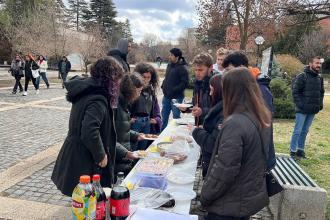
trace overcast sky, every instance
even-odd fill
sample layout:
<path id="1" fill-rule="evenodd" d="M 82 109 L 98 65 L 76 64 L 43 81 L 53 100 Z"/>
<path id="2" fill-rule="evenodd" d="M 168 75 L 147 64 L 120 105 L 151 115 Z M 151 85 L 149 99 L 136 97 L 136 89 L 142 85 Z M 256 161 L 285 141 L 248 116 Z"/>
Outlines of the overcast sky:
<path id="1" fill-rule="evenodd" d="M 197 18 L 195 10 L 195 2 L 198 0 L 112 0 L 115 4 L 118 14 L 118 19 L 121 20 L 129 19 L 131 23 L 131 27 L 134 41 L 140 42 L 145 34 L 151 33 L 157 35 L 162 41 L 174 41 L 178 38 L 185 28 L 193 27 L 197 25 L 198 18 Z"/>

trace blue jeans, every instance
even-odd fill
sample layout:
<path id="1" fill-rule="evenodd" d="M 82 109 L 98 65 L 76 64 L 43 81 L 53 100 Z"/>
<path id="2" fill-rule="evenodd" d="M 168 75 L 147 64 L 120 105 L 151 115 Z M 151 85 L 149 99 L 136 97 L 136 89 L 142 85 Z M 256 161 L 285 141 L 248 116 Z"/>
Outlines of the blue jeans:
<path id="1" fill-rule="evenodd" d="M 161 110 L 162 119 L 163 123 L 161 131 L 163 131 L 167 126 L 169 118 L 171 111 L 172 109 L 173 114 L 173 118 L 175 119 L 180 118 L 180 110 L 176 107 L 173 104 L 172 99 L 169 99 L 164 96 L 162 102 L 162 112 Z M 185 97 L 181 97 L 175 100 L 179 103 L 182 103 L 184 98 Z"/>
<path id="2" fill-rule="evenodd" d="M 150 132 L 150 118 L 148 117 L 136 117 L 136 121 L 131 125 L 131 129 L 135 131 L 140 133 L 149 134 Z M 144 150 L 147 148 L 148 140 L 143 140 L 145 141 L 140 141 L 134 146 L 132 146 L 132 149 L 133 151 L 138 150 Z"/>
<path id="3" fill-rule="evenodd" d="M 308 114 L 296 113 L 295 116 L 295 125 L 294 130 L 292 136 L 290 148 L 291 153 L 292 152 L 296 152 L 298 148 L 298 150 L 304 150 L 305 146 L 305 142 L 307 134 L 314 118 L 315 114 Z"/>

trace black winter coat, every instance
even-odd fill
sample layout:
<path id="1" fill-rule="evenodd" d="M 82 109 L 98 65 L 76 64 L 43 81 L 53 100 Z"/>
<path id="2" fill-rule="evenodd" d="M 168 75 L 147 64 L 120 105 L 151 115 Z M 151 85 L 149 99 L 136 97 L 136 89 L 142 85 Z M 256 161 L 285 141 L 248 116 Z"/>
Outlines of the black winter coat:
<path id="1" fill-rule="evenodd" d="M 193 100 L 193 105 L 196 106 L 196 105 L 202 109 L 202 114 L 200 117 L 196 117 L 195 119 L 195 123 L 198 127 L 198 125 L 202 125 L 204 121 L 204 119 L 208 113 L 211 107 L 210 84 L 209 86 L 209 83 L 210 77 L 208 76 L 206 76 L 203 81 L 197 81 L 196 79 L 194 86 L 193 95 L 192 102 Z"/>
<path id="2" fill-rule="evenodd" d="M 223 123 L 217 140 L 215 146 L 206 178 L 202 188 L 200 201 L 207 211 L 213 214 L 234 217 L 244 217 L 253 215 L 267 205 L 269 201 L 264 174 L 267 166 L 266 162 L 268 146 L 264 145 L 262 150 L 261 140 L 259 130 L 254 123 L 255 119 L 251 116 L 248 117 L 242 113 L 234 114 L 227 118 Z M 267 134 L 262 134 L 263 143 L 267 143 Z"/>
<path id="3" fill-rule="evenodd" d="M 40 68 L 39 67 L 38 65 L 35 61 L 29 60 L 31 61 L 26 61 L 24 67 L 25 76 L 29 78 L 33 78 L 32 71 L 32 70 L 36 70 Z"/>
<path id="4" fill-rule="evenodd" d="M 203 176 L 205 176 L 207 172 L 214 148 L 216 140 L 220 131 L 219 127 L 222 122 L 224 118 L 223 113 L 223 102 L 221 101 L 211 108 L 209 112 L 206 116 L 203 124 L 203 128 L 198 128 L 194 129 L 192 135 L 197 144 L 201 147 L 202 153 Z"/>
<path id="5" fill-rule="evenodd" d="M 161 87 L 163 92 L 164 96 L 169 99 L 176 99 L 182 97 L 184 97 L 184 91 L 187 87 L 189 82 L 189 76 L 188 71 L 186 65 L 188 65 L 184 62 L 179 61 L 181 62 L 176 63 L 172 63 L 168 64 L 166 71 L 165 79 L 164 80 Z"/>
<path id="6" fill-rule="evenodd" d="M 296 109 L 296 113 L 309 114 L 315 114 L 319 112 L 319 111 L 323 109 L 324 87 L 323 78 L 317 73 L 311 70 L 309 66 L 307 66 L 304 71 L 304 73 L 299 74 L 296 78 L 293 83 L 293 89 L 292 93 Z"/>
<path id="7" fill-rule="evenodd" d="M 67 72 L 68 74 L 71 69 L 71 62 L 69 60 L 65 61 L 61 60 L 58 64 L 58 69 L 61 74 L 62 61 L 63 62 L 67 63 L 66 64 L 66 74 Z"/>
<path id="8" fill-rule="evenodd" d="M 66 82 L 67 94 L 67 101 L 72 102 L 72 106 L 69 123 L 69 130 L 66 138 L 57 158 L 51 179 L 62 193 L 70 197 L 74 188 L 79 182 L 80 175 L 92 175 L 97 173 L 101 174 L 101 185 L 105 187 L 111 187 L 113 182 L 113 176 L 116 156 L 123 157 L 128 153 L 126 149 L 116 144 L 116 133 L 114 125 L 113 111 L 109 106 L 108 95 L 107 91 L 102 87 L 98 85 L 96 81 L 92 78 L 86 78 L 76 77 Z M 104 157 L 106 153 L 108 157 L 108 164 L 105 168 L 101 168 L 97 165 Z"/>
<path id="9" fill-rule="evenodd" d="M 128 55 L 124 54 L 117 49 L 111 49 L 108 53 L 108 54 L 106 55 L 111 56 L 117 60 L 127 74 L 128 73 L 130 72 L 130 67 L 127 61 L 127 56 Z"/>

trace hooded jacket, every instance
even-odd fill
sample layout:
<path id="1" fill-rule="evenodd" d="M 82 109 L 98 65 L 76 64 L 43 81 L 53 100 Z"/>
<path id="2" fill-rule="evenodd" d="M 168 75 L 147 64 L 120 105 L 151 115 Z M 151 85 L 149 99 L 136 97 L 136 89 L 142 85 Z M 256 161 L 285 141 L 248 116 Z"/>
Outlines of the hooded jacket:
<path id="1" fill-rule="evenodd" d="M 115 49 L 110 49 L 107 55 L 110 56 L 114 57 L 121 65 L 126 73 L 129 73 L 130 71 L 130 67 L 127 61 L 128 49 L 129 41 L 127 40 L 129 39 L 123 38 L 119 40 L 117 44 L 117 48 Z"/>
<path id="2" fill-rule="evenodd" d="M 124 157 L 128 151 L 124 148 L 116 143 L 116 133 L 114 123 L 114 114 L 109 104 L 109 96 L 107 90 L 101 87 L 94 78 L 84 78 L 77 76 L 65 83 L 67 90 L 67 100 L 72 103 L 71 112 L 69 122 L 69 129 L 68 134 L 60 151 L 55 164 L 51 179 L 62 193 L 71 197 L 74 188 L 79 182 L 79 176 L 86 175 L 101 174 L 101 185 L 104 187 L 111 187 L 113 182 L 113 176 L 116 157 Z M 100 168 L 97 164 L 102 161 L 106 154 L 108 158 L 108 165 L 104 168 Z"/>

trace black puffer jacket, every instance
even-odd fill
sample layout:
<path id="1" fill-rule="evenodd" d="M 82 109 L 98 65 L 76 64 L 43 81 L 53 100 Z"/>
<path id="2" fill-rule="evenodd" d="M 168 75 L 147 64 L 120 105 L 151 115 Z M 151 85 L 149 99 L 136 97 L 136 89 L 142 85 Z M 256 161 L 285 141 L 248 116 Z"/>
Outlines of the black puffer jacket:
<path id="1" fill-rule="evenodd" d="M 324 89 L 323 78 L 317 73 L 311 70 L 309 66 L 307 66 L 304 71 L 304 72 L 299 74 L 296 78 L 293 83 L 293 89 L 292 93 L 297 113 L 308 114 L 315 114 L 324 108 L 323 107 Z"/>
<path id="2" fill-rule="evenodd" d="M 268 145 L 262 148 L 261 137 L 259 130 L 256 126 L 256 119 L 247 113 L 234 114 L 227 118 L 223 123 L 217 140 L 215 146 L 206 178 L 202 188 L 200 201 L 207 211 L 214 214 L 239 218 L 253 215 L 267 205 L 269 201 L 264 174 L 267 166 L 266 157 L 267 159 Z M 264 143 L 268 142 L 266 132 L 262 137 Z"/>
<path id="3" fill-rule="evenodd" d="M 223 105 L 222 101 L 221 101 L 211 108 L 209 112 L 206 116 L 203 124 L 203 128 L 198 128 L 194 129 L 192 135 L 194 139 L 201 148 L 202 152 L 202 160 L 203 172 L 203 176 L 205 176 L 207 172 L 215 144 L 217 138 L 220 130 L 219 126 L 222 122 L 224 117 L 223 114 Z"/>
<path id="4" fill-rule="evenodd" d="M 186 65 L 188 64 L 185 62 L 181 62 L 181 61 L 177 63 L 172 63 L 168 64 L 166 71 L 165 79 L 164 80 L 161 87 L 163 91 L 164 96 L 169 99 L 176 99 L 182 97 L 184 97 L 184 90 L 187 88 L 189 80 L 189 76 L 188 71 Z"/>

